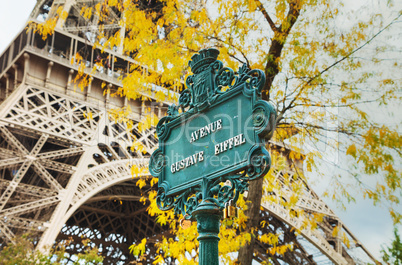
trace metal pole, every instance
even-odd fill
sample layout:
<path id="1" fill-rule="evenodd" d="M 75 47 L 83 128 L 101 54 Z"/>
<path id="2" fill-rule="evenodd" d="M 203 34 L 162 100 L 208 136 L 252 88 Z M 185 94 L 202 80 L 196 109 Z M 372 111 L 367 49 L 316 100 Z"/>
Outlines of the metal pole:
<path id="1" fill-rule="evenodd" d="M 219 260 L 218 243 L 220 239 L 219 236 L 220 225 L 221 213 L 218 206 L 212 202 L 208 202 L 203 201 L 197 208 L 193 213 L 197 221 L 197 228 L 199 235 L 198 240 L 200 244 L 199 251 L 199 265 L 219 265 Z"/>

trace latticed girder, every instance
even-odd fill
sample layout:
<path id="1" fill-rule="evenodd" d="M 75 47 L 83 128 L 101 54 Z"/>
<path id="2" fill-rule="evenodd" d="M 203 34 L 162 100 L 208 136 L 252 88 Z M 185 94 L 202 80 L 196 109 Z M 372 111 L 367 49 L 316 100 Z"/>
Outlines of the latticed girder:
<path id="1" fill-rule="evenodd" d="M 38 197 L 39 198 L 43 198 L 55 195 L 57 194 L 57 192 L 50 189 L 27 184 L 19 183 L 17 187 L 15 192 L 22 194 L 26 194 L 32 196 Z M 0 188 L 3 189 L 10 185 L 11 181 L 4 179 L 0 181 Z"/>
<path id="2" fill-rule="evenodd" d="M 0 133 L 10 144 L 10 146 L 13 151 L 23 155 L 27 155 L 29 154 L 28 150 L 24 147 L 22 143 L 16 139 L 16 138 L 8 129 L 4 127 L 0 127 Z M 42 140 L 39 144 L 43 145 L 43 141 Z"/>
<path id="3" fill-rule="evenodd" d="M 296 180 L 293 175 L 295 172 L 289 171 L 287 172 L 276 172 L 276 182 L 279 182 L 281 189 L 273 192 L 267 193 L 263 196 L 262 202 L 262 206 L 266 209 L 273 215 L 281 220 L 288 225 L 296 229 L 311 243 L 316 247 L 333 262 L 336 264 L 349 264 L 351 259 L 346 250 L 342 246 L 340 238 L 332 236 L 334 228 L 328 222 L 328 220 L 333 220 L 338 228 L 342 229 L 342 224 L 331 209 L 314 193 L 304 180 L 297 180 L 304 186 L 296 195 L 290 185 L 285 185 L 284 174 L 288 175 L 289 179 Z M 309 212 L 325 215 L 324 221 L 318 223 L 322 229 L 314 229 L 308 225 Z M 294 209 L 289 209 L 281 205 L 282 200 L 287 201 L 292 196 L 297 196 L 298 200 Z M 302 215 L 296 214 L 296 209 L 303 209 L 306 213 Z M 352 235 L 350 235 L 352 242 L 358 240 Z M 313 203 L 306 205 L 307 199 Z M 274 196 L 274 200 L 268 198 Z"/>
<path id="4" fill-rule="evenodd" d="M 0 148 L 0 156 L 2 160 L 1 159 L 1 163 L 3 163 L 3 161 L 8 161 L 8 158 L 12 158 L 11 160 L 15 159 L 19 159 L 16 157 L 18 156 L 18 152 L 13 151 L 5 148 Z"/>
<path id="5" fill-rule="evenodd" d="M 11 158 L 5 159 L 0 161 L 0 169 L 9 167 L 10 166 L 16 165 L 24 162 L 25 160 L 24 158 L 20 158 L 16 157 L 17 158 Z"/>
<path id="6" fill-rule="evenodd" d="M 313 256 L 304 248 L 302 243 L 298 239 L 294 230 L 293 227 L 288 225 L 267 211 L 261 211 L 260 222 L 264 221 L 266 225 L 260 227 L 259 235 L 270 234 L 279 235 L 278 242 L 278 246 L 283 246 L 287 244 L 292 245 L 292 251 L 288 251 L 281 255 L 276 254 L 272 255 L 269 250 L 274 246 L 262 242 L 257 240 L 256 254 L 254 259 L 260 262 L 268 261 L 274 264 L 317 264 L 314 260 Z"/>
<path id="7" fill-rule="evenodd" d="M 82 245 L 80 236 L 83 235 L 94 243 L 106 257 L 104 264 L 120 264 L 117 262 L 126 262 L 134 259 L 128 248 L 131 244 L 140 242 L 144 238 L 152 239 L 157 237 L 167 230 L 167 227 L 162 227 L 156 223 L 155 218 L 148 215 L 146 210 L 149 205 L 138 201 L 141 197 L 141 193 L 146 191 L 150 187 L 145 187 L 141 191 L 135 184 L 136 180 L 129 180 L 127 182 L 105 189 L 94 196 L 78 209 L 66 223 L 57 239 L 57 241 L 68 238 L 73 238 L 75 246 Z"/>
<path id="8" fill-rule="evenodd" d="M 13 216 L 12 218 L 9 218 L 5 220 L 4 221 L 7 226 L 11 228 L 22 229 L 28 231 L 28 233 L 34 231 L 42 232 L 44 231 L 46 227 L 46 223 L 42 221 L 33 220 L 31 219 Z"/>
<path id="9" fill-rule="evenodd" d="M 336 216 L 332 209 L 321 199 L 319 197 L 311 188 L 306 181 L 300 178 L 296 172 L 289 170 L 280 171 L 274 170 L 275 180 L 274 184 L 278 184 L 281 188 L 277 195 L 288 201 L 293 194 L 292 188 L 286 183 L 285 176 L 288 180 L 292 180 L 293 183 L 298 182 L 302 188 L 298 193 L 298 200 L 296 204 L 298 207 L 308 211 L 309 210 L 317 213 L 321 213 L 327 216 Z M 270 185 L 266 181 L 264 185 Z"/>
<path id="10" fill-rule="evenodd" d="M 138 128 L 138 123 L 135 123 L 129 131 L 124 124 L 119 124 L 110 119 L 105 117 L 105 111 L 94 107 L 86 106 L 83 102 L 65 99 L 61 96 L 51 92 L 30 87 L 20 86 L 21 95 L 13 105 L 2 120 L 5 122 L 28 128 L 57 137 L 63 137 L 75 141 L 76 145 L 91 145 L 104 142 L 111 144 L 112 141 L 121 145 L 122 151 L 126 154 L 133 141 L 140 143 L 144 152 L 135 152 L 137 157 L 143 157 L 143 155 L 152 153 L 156 148 L 155 129 L 152 128 L 142 131 Z M 82 147 L 76 147 L 76 149 L 67 150 L 57 150 L 45 153 L 39 155 L 38 158 L 55 157 L 55 152 L 59 152 L 60 158 L 67 155 L 73 154 L 74 150 L 78 153 L 82 151 Z M 23 146 L 13 139 L 12 134 L 6 131 L 0 131 L 6 137 L 11 137 L 9 141 L 16 144 L 12 150 L 20 153 L 25 154 L 26 152 Z M 114 146 L 108 152 L 114 152 Z"/>
<path id="11" fill-rule="evenodd" d="M 75 168 L 74 166 L 59 162 L 55 161 L 44 160 L 40 162 L 46 169 L 49 169 L 57 171 L 64 173 L 71 174 L 75 172 Z"/>
<path id="12" fill-rule="evenodd" d="M 4 209 L 0 212 L 0 218 L 8 216 L 25 214 L 26 213 L 41 209 L 46 208 L 51 205 L 58 203 L 60 201 L 58 197 L 59 196 L 52 196 L 50 197 L 49 197 L 33 201 L 33 202 L 26 203 L 16 206 Z"/>
<path id="13" fill-rule="evenodd" d="M 6 243 L 8 241 L 9 241 L 14 244 L 15 244 L 15 237 L 14 233 L 10 230 L 6 224 L 1 221 L 0 222 L 0 231 L 1 233 L 5 238 Z"/>
<path id="14" fill-rule="evenodd" d="M 2 210 L 6 204 L 9 198 L 11 197 L 17 186 L 21 181 L 25 174 L 28 170 L 30 166 L 33 162 L 33 158 L 41 149 L 46 141 L 48 137 L 46 134 L 42 135 L 30 153 L 5 127 L 0 127 L 0 131 L 2 135 L 6 137 L 14 148 L 19 151 L 21 155 L 26 155 L 27 159 L 22 165 L 13 178 L 2 194 L 0 198 L 0 210 Z M 36 167 L 39 165 L 35 163 Z"/>
<path id="15" fill-rule="evenodd" d="M 38 2 L 31 14 L 31 19 L 41 19 L 45 17 L 51 18 L 57 15 L 56 10 L 61 7 L 64 13 L 68 14 L 66 19 L 57 19 L 56 28 L 57 28 L 75 35 L 81 36 L 92 42 L 94 42 L 98 34 L 100 34 L 101 27 L 105 36 L 113 36 L 117 31 L 121 31 L 121 36 L 124 36 L 125 32 L 124 28 L 120 25 L 119 21 L 122 15 L 121 11 L 104 4 L 100 7 L 103 9 L 107 9 L 108 17 L 102 17 L 101 24 L 99 17 L 95 14 L 89 18 L 85 17 L 82 11 L 85 7 L 95 6 L 97 4 L 101 4 L 105 1 L 94 0 L 96 1 L 80 0 L 45 1 L 38 1 Z M 119 52 L 122 52 L 122 47 L 118 47 Z M 43 8 L 46 4 L 48 8 Z"/>
<path id="16" fill-rule="evenodd" d="M 334 249 L 337 253 L 341 254 L 347 263 L 353 263 L 354 258 L 349 255 L 349 252 L 352 256 L 353 251 L 359 249 L 363 256 L 365 256 L 366 262 L 377 262 L 373 256 L 354 235 L 335 213 L 314 191 L 308 184 L 305 179 L 303 179 L 293 171 L 289 171 L 285 172 L 276 172 L 276 180 L 283 184 L 285 174 L 291 180 L 297 183 L 303 188 L 297 191 L 298 200 L 296 204 L 297 208 L 301 209 L 308 214 L 319 214 L 323 215 L 323 221 L 318 223 L 319 229 L 313 230 L 307 228 L 309 227 L 304 228 L 303 233 L 311 234 L 310 237 L 313 238 L 316 243 L 309 241 L 314 245 L 321 244 L 320 249 L 325 249 L 330 252 Z M 282 207 L 276 207 L 277 212 L 283 215 L 285 220 L 292 216 L 292 221 L 302 225 L 302 220 L 296 217 L 287 210 Z M 292 189 L 289 185 L 287 188 L 281 190 L 278 194 L 288 200 L 292 195 Z M 333 235 L 335 226 L 338 229 L 337 235 Z M 300 226 L 293 226 L 296 228 L 300 228 Z M 325 244 L 326 240 L 329 244 Z M 349 242 L 345 244 L 343 241 Z"/>
<path id="17" fill-rule="evenodd" d="M 84 148 L 82 147 L 74 147 L 72 148 L 54 151 L 46 152 L 37 155 L 38 160 L 39 159 L 46 159 L 50 158 L 55 159 L 59 159 L 81 154 L 84 152 Z M 55 161 L 50 161 L 53 162 Z"/>
<path id="18" fill-rule="evenodd" d="M 30 128 L 53 135 L 63 137 L 81 143 L 87 143 L 93 140 L 99 120 L 104 116 L 105 111 L 100 110 L 66 98 L 43 90 L 30 87 L 19 87 L 24 93 L 12 107 L 3 120 L 9 123 L 18 125 Z M 85 118 L 90 112 L 92 116 L 92 119 Z M 15 146 L 19 149 L 22 146 Z"/>
<path id="19" fill-rule="evenodd" d="M 45 168 L 40 163 L 36 162 L 34 162 L 34 170 L 42 179 L 52 190 L 61 191 L 63 188 Z"/>
<path id="20" fill-rule="evenodd" d="M 156 148 L 154 129 L 149 129 L 142 132 L 138 129 L 138 120 L 130 130 L 125 124 L 116 123 L 106 115 L 106 110 L 68 96 L 42 88 L 21 84 L 2 106 L 0 118 L 2 125 L 0 129 L 0 187 L 3 200 L 1 206 L 5 208 L 0 211 L 0 219 L 3 225 L 4 242 L 9 241 L 12 235 L 35 231 L 43 233 L 41 237 L 42 246 L 51 244 L 60 230 L 52 232 L 49 240 L 49 233 L 59 226 L 60 217 L 66 222 L 65 214 L 69 210 L 70 215 L 87 199 L 101 190 L 131 178 L 130 165 L 144 166 L 143 158 Z M 140 142 L 143 148 L 141 152 L 131 152 L 131 144 L 135 141 Z M 144 212 L 141 208 L 137 213 Z M 31 225 L 26 225 L 29 219 Z M 14 222 L 9 220 L 20 220 Z"/>

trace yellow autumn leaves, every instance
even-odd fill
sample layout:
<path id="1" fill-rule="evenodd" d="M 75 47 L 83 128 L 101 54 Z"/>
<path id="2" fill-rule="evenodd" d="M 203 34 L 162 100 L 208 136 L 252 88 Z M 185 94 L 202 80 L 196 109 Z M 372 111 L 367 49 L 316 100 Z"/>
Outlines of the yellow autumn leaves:
<path id="1" fill-rule="evenodd" d="M 386 104 L 391 100 L 400 100 L 401 80 L 388 75 L 381 65 L 382 57 L 390 47 L 371 47 L 364 53 L 351 54 L 368 42 L 382 27 L 383 19 L 376 9 L 364 22 L 358 12 L 348 12 L 340 1 L 306 0 L 290 1 L 280 0 L 271 2 L 254 0 L 240 1 L 208 1 L 209 6 L 204 6 L 203 1 L 165 0 L 155 9 L 137 5 L 135 1 L 123 0 L 109 0 L 81 8 L 81 16 L 87 20 L 97 17 L 100 21 L 95 46 L 104 50 L 116 47 L 137 63 L 130 65 L 130 72 L 122 81 L 122 87 L 113 92 L 104 84 L 105 96 L 114 95 L 143 101 L 152 96 L 156 101 L 175 100 L 162 91 L 152 91 L 152 84 L 168 88 L 177 92 L 182 89 L 185 78 L 189 73 L 188 62 L 193 54 L 201 48 L 216 47 L 220 50 L 219 58 L 227 66 L 235 70 L 244 62 L 251 68 L 263 69 L 267 75 L 275 74 L 272 68 L 266 68 L 269 62 L 274 62 L 278 68 L 278 74 L 270 77 L 275 81 L 263 92 L 266 96 L 269 88 L 270 99 L 276 106 L 279 116 L 274 140 L 287 145 L 291 151 L 285 159 L 279 153 L 273 154 L 274 169 L 266 177 L 268 184 L 265 192 L 275 192 L 277 196 L 265 196 L 266 201 L 280 204 L 290 211 L 297 203 L 306 177 L 292 164 L 304 159 L 307 172 L 316 172 L 323 154 L 316 150 L 303 155 L 299 148 L 307 139 L 318 143 L 329 128 L 323 125 L 334 124 L 333 131 L 347 136 L 351 141 L 334 140 L 333 147 L 342 151 L 361 165 L 361 173 L 377 175 L 381 179 L 372 189 L 360 183 L 354 173 L 350 178 L 358 180 L 356 185 L 344 185 L 335 175 L 331 191 L 327 193 L 330 198 L 353 201 L 358 192 L 376 203 L 383 201 L 394 206 L 399 204 L 398 194 L 401 188 L 401 170 L 398 166 L 401 156 L 401 137 L 396 128 L 373 122 L 367 109 L 361 107 L 366 100 L 365 90 L 374 93 L 376 102 Z M 184 254 L 197 246 L 193 241 L 195 228 L 183 231 L 176 227 L 173 213 L 158 210 L 155 201 L 156 192 L 150 192 L 148 196 L 150 204 L 149 213 L 157 216 L 159 223 L 170 225 L 175 233 L 189 241 L 180 245 L 165 239 L 160 246 L 161 250 L 182 262 L 190 262 Z M 222 242 L 232 242 L 234 247 L 230 244 L 221 244 L 221 254 L 230 261 L 229 253 L 254 236 L 249 233 L 237 234 L 231 227 L 244 228 L 246 221 L 244 216 L 221 230 Z M 45 37 L 52 33 L 58 19 L 66 19 L 66 13 L 59 8 L 56 16 L 35 28 Z M 87 75 L 92 69 L 86 73 L 84 60 L 77 54 L 73 63 L 78 63 L 80 74 L 75 80 L 83 88 L 91 84 Z M 265 234 L 258 239 L 272 245 L 272 252 L 282 253 L 291 246 L 276 246 L 278 234 Z M 138 126 L 139 131 L 146 132 L 157 124 L 157 117 L 144 115 Z M 290 26 L 287 16 L 291 5 L 300 9 L 300 14 L 289 35 L 283 34 Z M 288 213 L 306 217 L 303 227 L 314 227 L 321 217 L 300 211 Z M 274 173 L 287 170 L 285 160 L 291 161 L 290 168 L 298 174 L 284 174 L 282 184 L 278 182 Z M 145 153 L 146 149 L 142 141 L 134 141 L 132 151 Z M 402 219 L 400 213 L 391 206 L 390 213 L 396 223 Z M 120 28 L 116 32 L 108 31 L 106 25 L 116 21 Z M 116 120 L 129 115 L 129 110 L 116 111 Z M 142 175 L 144 169 L 132 166 L 133 177 Z M 398 59 L 388 58 L 392 66 L 400 72 Z M 111 8 L 119 11 L 123 16 L 119 19 L 111 15 Z M 341 23 L 346 17 L 355 25 L 346 27 Z M 334 108 L 340 108 L 348 114 L 341 118 Z M 136 184 L 143 188 L 148 182 L 140 178 Z M 288 195 L 281 184 L 289 186 L 294 192 Z M 145 243 L 141 242 L 136 253 L 140 255 Z M 161 262 L 164 257 L 158 254 L 155 263 Z M 272 20 L 272 25 L 265 19 L 267 14 Z M 314 110 L 319 108 L 327 110 L 321 113 Z M 284 47 L 272 46 L 274 41 Z M 370 51 L 376 52 L 375 56 L 369 56 Z M 91 118 L 91 113 L 85 113 L 86 117 Z M 129 118 L 123 121 L 130 124 Z"/>
<path id="2" fill-rule="evenodd" d="M 64 20 L 67 18 L 68 14 L 63 8 L 62 6 L 59 6 L 55 12 L 55 15 L 45 21 L 44 23 L 38 24 L 34 22 L 29 22 L 28 26 L 28 30 L 32 30 L 41 34 L 43 39 L 46 40 L 48 36 L 52 35 L 56 26 L 56 23 L 60 20 Z"/>

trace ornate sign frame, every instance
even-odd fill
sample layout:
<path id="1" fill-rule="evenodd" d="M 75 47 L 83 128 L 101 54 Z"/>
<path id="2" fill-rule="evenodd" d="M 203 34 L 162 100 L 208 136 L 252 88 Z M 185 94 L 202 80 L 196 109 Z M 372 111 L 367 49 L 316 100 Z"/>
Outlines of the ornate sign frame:
<path id="1" fill-rule="evenodd" d="M 172 104 L 168 110 L 168 115 L 162 118 L 157 125 L 157 133 L 159 140 L 159 148 L 151 155 L 149 170 L 152 175 L 159 178 L 157 201 L 159 208 L 163 210 L 174 208 L 176 213 L 182 213 L 188 218 L 192 218 L 192 214 L 203 201 L 211 202 L 221 209 L 230 200 L 236 202 L 239 195 L 247 189 L 249 181 L 260 177 L 268 172 L 271 162 L 270 156 L 265 147 L 265 141 L 271 137 L 275 127 L 276 113 L 274 107 L 269 103 L 261 99 L 261 91 L 265 83 L 265 74 L 260 70 L 251 70 L 244 64 L 236 73 L 228 67 L 223 67 L 223 63 L 217 59 L 219 51 L 211 48 L 202 50 L 191 58 L 190 65 L 193 75 L 188 76 L 186 80 L 187 89 L 180 94 L 178 106 Z M 210 166 L 207 160 L 226 152 L 229 161 L 226 165 Z M 238 129 L 234 129 L 227 124 L 231 123 L 227 117 L 237 120 L 240 125 Z M 227 109 L 231 113 L 219 119 L 215 117 Z M 196 145 L 196 141 L 205 136 L 207 144 Z M 189 130 L 194 125 L 201 129 Z M 211 122 L 202 123 L 206 118 Z M 236 160 L 235 156 L 240 158 Z"/>

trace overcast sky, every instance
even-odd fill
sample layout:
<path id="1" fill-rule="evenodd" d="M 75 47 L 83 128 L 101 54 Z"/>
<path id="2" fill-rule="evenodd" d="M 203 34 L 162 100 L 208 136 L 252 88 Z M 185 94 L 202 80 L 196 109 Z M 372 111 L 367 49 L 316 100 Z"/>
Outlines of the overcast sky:
<path id="1" fill-rule="evenodd" d="M 6 0 L 1 0 L 0 3 L 0 48 L 1 54 L 11 41 L 24 26 L 36 2 L 35 0 L 12 0 L 14 1 Z"/>
<path id="2" fill-rule="evenodd" d="M 393 237 L 392 233 L 393 227 L 387 211 L 371 206 L 369 202 L 364 201 L 359 201 L 358 203 L 350 205 L 349 206 L 346 212 L 344 212 L 338 209 L 330 202 L 328 202 L 331 208 L 335 210 L 342 220 L 365 246 L 379 259 L 380 244 L 389 243 Z M 36 2 L 35 0 L 0 0 L 0 51 L 2 53 L 19 31 L 23 28 L 28 17 Z"/>

